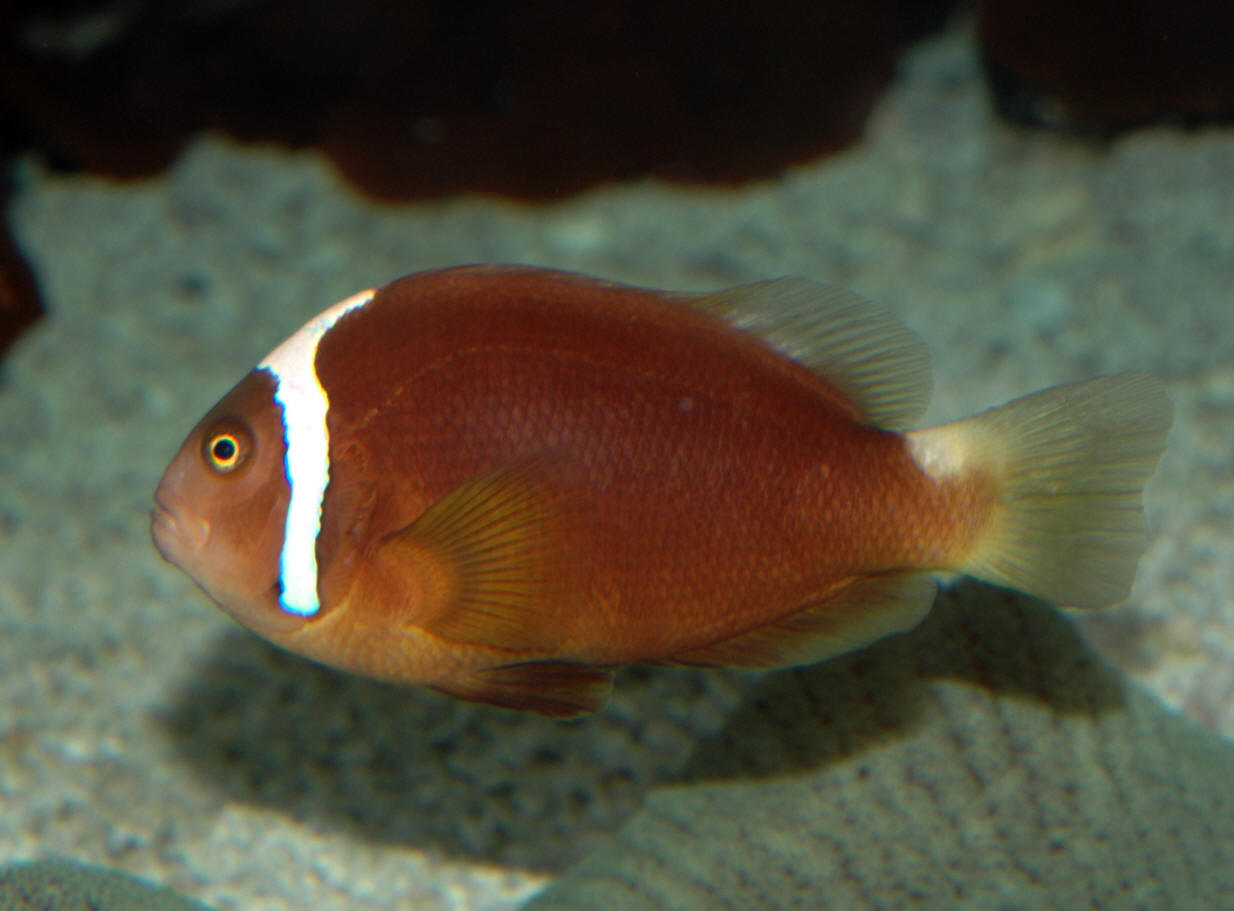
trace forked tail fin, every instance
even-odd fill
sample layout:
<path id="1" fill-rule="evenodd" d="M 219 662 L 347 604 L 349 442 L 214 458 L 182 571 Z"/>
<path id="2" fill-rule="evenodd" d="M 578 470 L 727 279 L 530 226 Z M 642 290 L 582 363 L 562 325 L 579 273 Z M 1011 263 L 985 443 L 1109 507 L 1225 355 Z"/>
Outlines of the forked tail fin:
<path id="1" fill-rule="evenodd" d="M 1143 374 L 1122 374 L 1044 390 L 963 420 L 909 433 L 912 450 L 921 466 L 935 476 L 978 471 L 992 478 L 998 490 L 993 516 L 973 547 L 955 569 L 999 585 L 1014 588 L 1061 605 L 1088 608 L 1110 606 L 1127 598 L 1147 538 L 1141 503 L 1142 490 L 1161 455 L 1172 419 L 1172 407 L 1159 380 Z"/>

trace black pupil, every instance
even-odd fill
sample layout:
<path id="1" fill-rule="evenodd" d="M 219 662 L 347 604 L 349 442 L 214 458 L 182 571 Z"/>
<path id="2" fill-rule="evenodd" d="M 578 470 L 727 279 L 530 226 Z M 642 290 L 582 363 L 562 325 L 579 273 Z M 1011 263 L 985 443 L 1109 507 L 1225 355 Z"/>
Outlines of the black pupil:
<path id="1" fill-rule="evenodd" d="M 219 462 L 226 462 L 231 460 L 235 457 L 237 449 L 235 441 L 228 437 L 224 437 L 216 440 L 213 445 L 212 450 L 213 455 Z"/>

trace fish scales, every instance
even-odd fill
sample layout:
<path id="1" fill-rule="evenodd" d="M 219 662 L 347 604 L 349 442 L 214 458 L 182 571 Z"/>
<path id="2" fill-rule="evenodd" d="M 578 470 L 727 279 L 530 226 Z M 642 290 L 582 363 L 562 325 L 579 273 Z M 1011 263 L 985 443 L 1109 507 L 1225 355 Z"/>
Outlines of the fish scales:
<path id="1" fill-rule="evenodd" d="M 665 656 L 783 615 L 849 575 L 888 565 L 908 547 L 892 522 L 872 523 L 872 504 L 894 502 L 913 515 L 929 512 L 938 539 L 951 530 L 897 437 L 856 423 L 825 380 L 772 353 L 755 338 L 725 331 L 715 318 L 621 290 L 518 273 L 460 295 L 454 287 L 412 284 L 375 301 L 365 318 L 343 323 L 323 342 L 317 369 L 331 395 L 331 439 L 353 439 L 371 458 L 370 472 L 403 482 L 394 495 L 401 504 L 371 530 L 376 537 L 396 531 L 438 499 L 478 475 L 545 454 L 569 477 L 587 517 L 575 546 L 587 577 L 563 624 L 579 632 L 565 640 L 569 658 L 615 663 Z M 865 466 L 899 461 L 899 473 L 871 478 Z M 879 498 L 862 495 L 873 482 L 899 488 Z M 368 366 L 358 377 L 350 373 L 357 358 Z M 762 601 L 762 617 L 749 616 L 754 601 Z M 399 333 L 408 319 L 416 331 Z M 390 351 L 391 336 L 404 343 Z"/>
<path id="2" fill-rule="evenodd" d="M 916 433 L 885 426 L 920 411 L 929 392 L 922 345 L 887 313 L 852 294 L 800 281 L 771 282 L 700 297 L 640 289 L 550 270 L 515 267 L 466 267 L 411 275 L 330 309 L 251 373 L 191 433 L 160 485 L 153 525 L 155 543 L 225 610 L 272 641 L 316 660 L 381 679 L 426 684 L 465 698 L 564 716 L 600 707 L 613 668 L 633 661 L 768 667 L 816 661 L 912 626 L 930 607 L 934 571 L 973 571 L 998 583 L 1071 595 L 1066 541 L 1035 557 L 1034 529 L 1092 538 L 1067 485 L 1017 460 L 1017 452 L 1060 451 L 1077 496 L 1089 477 L 1113 477 L 1107 495 L 1121 524 L 1091 559 L 1111 561 L 1114 590 L 1129 587 L 1135 563 L 1139 489 L 1152 469 L 1169 425 L 1169 404 L 1150 377 L 1113 378 L 1017 407 L 1051 414 L 1062 400 L 1111 412 L 1114 428 L 1094 464 L 1077 440 L 1078 419 L 1017 447 L 1028 413 L 999 412 Z M 324 417 L 288 428 L 299 395 L 328 402 Z M 1076 584 L 1077 600 L 1117 598 Z M 241 464 L 219 466 L 234 442 Z M 1117 510 L 1135 500 L 1130 519 Z"/>

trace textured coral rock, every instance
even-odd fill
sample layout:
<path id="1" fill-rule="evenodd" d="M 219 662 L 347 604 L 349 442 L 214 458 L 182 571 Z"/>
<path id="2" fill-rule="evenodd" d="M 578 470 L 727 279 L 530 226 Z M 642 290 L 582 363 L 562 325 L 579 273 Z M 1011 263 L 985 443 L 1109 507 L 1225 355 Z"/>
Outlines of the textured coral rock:
<path id="1" fill-rule="evenodd" d="M 907 907 L 945 911 L 1015 907 L 1024 911 L 1087 907 L 1118 911 L 1234 908 L 1234 747 L 1172 714 L 1125 681 L 1084 646 L 1065 617 L 1046 605 L 970 583 L 944 595 L 921 627 L 848 658 L 770 677 L 749 695 L 721 734 L 697 748 L 690 782 L 652 794 L 647 807 L 602 848 L 526 907 L 531 911 L 691 911 L 724 907 L 768 911 Z"/>
<path id="2" fill-rule="evenodd" d="M 0 911 L 212 911 L 205 906 L 166 889 L 156 887 L 120 872 L 63 860 L 49 860 L 10 867 L 0 871 Z"/>

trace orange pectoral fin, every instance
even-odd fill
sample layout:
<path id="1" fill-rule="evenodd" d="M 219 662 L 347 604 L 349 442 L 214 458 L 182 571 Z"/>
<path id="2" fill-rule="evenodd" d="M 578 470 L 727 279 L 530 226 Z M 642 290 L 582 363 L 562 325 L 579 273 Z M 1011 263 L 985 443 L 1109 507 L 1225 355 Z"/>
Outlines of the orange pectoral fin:
<path id="1" fill-rule="evenodd" d="M 546 461 L 539 459 L 497 470 L 460 486 L 431 506 L 409 526 L 385 539 L 378 547 L 379 560 L 416 579 L 426 593 L 407 620 L 413 625 L 452 642 L 487 646 L 504 650 L 551 649 L 565 632 L 561 614 L 567 608 L 570 567 L 570 513 Z"/>
<path id="2" fill-rule="evenodd" d="M 903 572 L 852 579 L 823 599 L 787 617 L 732 638 L 675 655 L 663 663 L 697 666 L 766 668 L 803 666 L 860 648 L 886 636 L 912 628 L 923 619 L 932 605 L 936 587 L 932 576 L 925 573 Z"/>
<path id="3" fill-rule="evenodd" d="M 515 710 L 529 711 L 555 718 L 569 718 L 598 711 L 607 702 L 612 686 L 612 670 L 573 662 L 551 661 L 538 661 L 501 666 L 480 671 L 457 683 L 432 686 L 439 691 L 463 699 Z"/>

